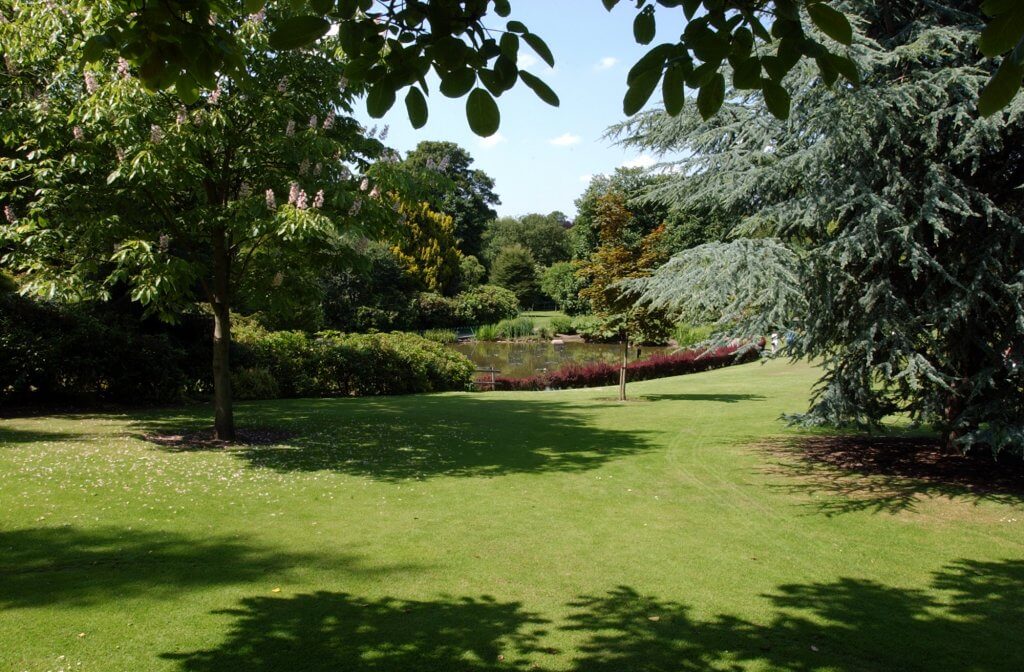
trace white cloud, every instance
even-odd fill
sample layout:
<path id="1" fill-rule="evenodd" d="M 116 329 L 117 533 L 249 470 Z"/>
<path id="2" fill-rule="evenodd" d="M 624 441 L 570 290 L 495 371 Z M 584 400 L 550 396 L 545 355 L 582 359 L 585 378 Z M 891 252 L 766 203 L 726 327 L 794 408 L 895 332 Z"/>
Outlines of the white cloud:
<path id="1" fill-rule="evenodd" d="M 488 149 L 496 146 L 506 141 L 508 139 L 499 132 L 497 132 L 492 135 L 484 138 L 482 138 L 478 141 L 481 146 Z"/>
<path id="2" fill-rule="evenodd" d="M 606 70 L 612 68 L 619 62 L 619 58 L 608 56 L 600 59 L 598 63 L 594 67 L 595 70 Z"/>
<path id="3" fill-rule="evenodd" d="M 519 68 L 528 68 L 538 64 L 538 58 L 531 54 L 521 51 L 519 51 L 517 59 L 517 64 Z"/>
<path id="4" fill-rule="evenodd" d="M 648 155 L 642 155 L 622 164 L 622 167 L 627 168 L 648 168 L 654 166 L 657 162 L 654 158 Z"/>
<path id="5" fill-rule="evenodd" d="M 549 139 L 549 144 L 556 146 L 561 146 L 563 147 L 578 144 L 582 138 L 578 135 L 570 133 L 566 133 L 550 140 Z"/>

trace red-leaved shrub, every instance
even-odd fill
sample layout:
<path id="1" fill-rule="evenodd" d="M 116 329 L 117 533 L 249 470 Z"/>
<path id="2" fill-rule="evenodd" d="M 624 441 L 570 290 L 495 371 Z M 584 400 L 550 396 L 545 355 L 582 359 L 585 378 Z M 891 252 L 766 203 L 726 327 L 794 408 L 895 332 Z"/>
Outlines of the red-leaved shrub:
<path id="1" fill-rule="evenodd" d="M 633 361 L 627 364 L 627 381 L 638 381 L 700 372 L 757 360 L 764 345 L 763 338 L 759 343 L 727 346 L 701 350 L 692 349 L 666 355 L 658 354 L 645 359 Z M 588 363 L 570 363 L 555 371 L 528 377 L 496 377 L 493 389 L 508 391 L 527 391 L 595 387 L 619 384 L 619 363 L 592 362 Z M 478 389 L 490 389 L 490 378 L 478 380 Z"/>

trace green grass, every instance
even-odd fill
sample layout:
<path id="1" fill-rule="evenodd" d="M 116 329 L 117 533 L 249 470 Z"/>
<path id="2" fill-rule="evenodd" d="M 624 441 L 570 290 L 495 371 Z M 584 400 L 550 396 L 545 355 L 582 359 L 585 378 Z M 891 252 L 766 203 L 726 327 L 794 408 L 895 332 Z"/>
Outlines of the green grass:
<path id="1" fill-rule="evenodd" d="M 629 385 L 634 402 L 616 404 L 611 388 L 542 393 L 452 394 L 390 398 L 240 403 L 239 425 L 281 428 L 295 433 L 275 446 L 181 450 L 146 443 L 141 436 L 208 425 L 206 408 L 121 415 L 88 414 L 0 420 L 0 670 L 375 671 L 394 670 L 557 670 L 623 672 L 642 670 L 1021 670 L 1024 664 L 1019 638 L 1024 606 L 1024 507 L 1019 497 L 887 478 L 842 478 L 761 446 L 770 437 L 795 437 L 777 420 L 781 412 L 802 409 L 816 372 L 776 361 Z"/>
<path id="2" fill-rule="evenodd" d="M 526 311 L 520 313 L 520 317 L 528 318 L 532 320 L 535 327 L 539 329 L 543 328 L 551 331 L 551 318 L 560 317 L 567 317 L 562 311 Z"/>

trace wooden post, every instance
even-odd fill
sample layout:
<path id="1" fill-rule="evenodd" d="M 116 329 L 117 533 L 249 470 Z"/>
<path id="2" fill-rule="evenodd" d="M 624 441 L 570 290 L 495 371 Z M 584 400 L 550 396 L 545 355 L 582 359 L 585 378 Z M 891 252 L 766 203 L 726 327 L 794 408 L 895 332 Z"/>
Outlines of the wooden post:
<path id="1" fill-rule="evenodd" d="M 622 360 L 620 369 L 619 384 L 619 401 L 626 401 L 626 367 L 628 359 L 628 345 L 629 347 L 628 335 L 623 340 Z"/>

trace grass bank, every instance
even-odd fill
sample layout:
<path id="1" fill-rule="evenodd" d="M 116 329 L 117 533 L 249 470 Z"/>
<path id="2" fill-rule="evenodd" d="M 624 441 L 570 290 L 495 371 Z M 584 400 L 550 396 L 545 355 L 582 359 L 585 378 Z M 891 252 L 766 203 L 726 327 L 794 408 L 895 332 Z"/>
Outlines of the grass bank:
<path id="1" fill-rule="evenodd" d="M 386 398 L 291 400 L 239 404 L 238 422 L 269 429 L 272 444 L 226 449 L 153 444 L 145 436 L 177 434 L 209 424 L 206 408 L 135 414 L 90 414 L 0 420 L 0 670 L 470 670 L 960 670 L 1020 670 L 1024 654 L 1016 642 L 1024 610 L 1024 504 L 1013 492 L 894 477 L 846 475 L 800 458 L 790 448 L 802 438 L 778 421 L 780 413 L 803 408 L 815 371 L 774 361 L 629 385 L 634 401 L 619 405 L 608 388 L 542 393 L 449 394 Z"/>

